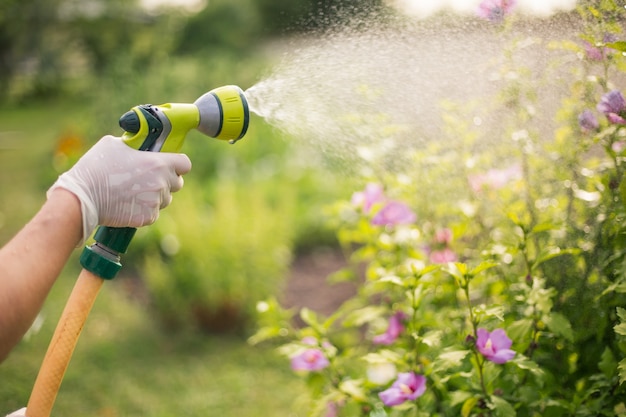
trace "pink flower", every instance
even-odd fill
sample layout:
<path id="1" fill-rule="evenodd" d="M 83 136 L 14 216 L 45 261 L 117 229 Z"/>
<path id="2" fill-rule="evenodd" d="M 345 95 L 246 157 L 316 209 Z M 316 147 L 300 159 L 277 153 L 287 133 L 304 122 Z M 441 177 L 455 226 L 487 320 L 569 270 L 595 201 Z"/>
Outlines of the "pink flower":
<path id="1" fill-rule="evenodd" d="M 503 21 L 506 15 L 510 14 L 515 6 L 517 0 L 483 0 L 480 4 L 477 11 L 478 16 L 495 23 L 498 23 Z"/>
<path id="2" fill-rule="evenodd" d="M 369 212 L 374 204 L 381 202 L 385 200 L 384 191 L 382 186 L 378 184 L 374 183 L 370 183 L 366 185 L 364 192 L 355 192 L 352 196 L 351 202 L 355 206 L 362 208 L 364 213 L 369 213 Z"/>
<path id="3" fill-rule="evenodd" d="M 452 231 L 448 228 L 443 228 L 445 229 L 440 229 L 436 231 L 434 239 L 436 243 L 447 245 L 451 243 L 453 235 Z"/>
<path id="4" fill-rule="evenodd" d="M 401 404 L 407 401 L 412 401 L 421 396 L 426 391 L 426 378 L 422 375 L 418 375 L 412 372 L 408 373 L 400 373 L 397 379 L 390 388 L 379 393 L 379 397 L 386 406 L 393 406 Z"/>
<path id="5" fill-rule="evenodd" d="M 614 90 L 603 95 L 600 102 L 597 106 L 597 110 L 606 115 L 607 119 L 614 124 L 626 124 L 626 121 L 623 116 L 626 109 L 626 101 L 620 91 Z"/>
<path id="6" fill-rule="evenodd" d="M 611 149 L 616 153 L 620 153 L 626 149 L 626 141 L 622 140 L 621 141 L 617 141 L 615 142 L 611 145 Z"/>
<path id="7" fill-rule="evenodd" d="M 521 166 L 516 164 L 504 169 L 491 169 L 482 174 L 474 174 L 469 176 L 468 179 L 470 186 L 475 192 L 479 192 L 486 187 L 491 188 L 495 190 L 503 188 L 508 182 L 522 178 L 522 171 Z"/>
<path id="8" fill-rule="evenodd" d="M 414 212 L 404 203 L 397 201 L 388 201 L 384 207 L 375 214 L 371 221 L 372 225 L 385 226 L 390 226 L 402 224 L 409 224 L 415 222 L 416 216 Z"/>
<path id="9" fill-rule="evenodd" d="M 329 361 L 321 350 L 316 348 L 309 348 L 297 354 L 291 358 L 291 368 L 295 371 L 315 371 L 323 369 L 329 365 Z"/>
<path id="10" fill-rule="evenodd" d="M 457 262 L 458 258 L 455 252 L 451 249 L 446 247 L 440 250 L 435 250 L 430 253 L 429 258 L 432 263 L 437 264 L 444 264 L 450 262 Z"/>
<path id="11" fill-rule="evenodd" d="M 477 335 L 476 346 L 479 352 L 488 360 L 498 364 L 502 364 L 508 362 L 515 356 L 516 352 L 510 349 L 512 342 L 508 337 L 503 329 L 497 329 L 490 333 L 489 331 L 483 328 L 479 328 L 477 331 Z"/>
<path id="12" fill-rule="evenodd" d="M 291 368 L 295 371 L 317 371 L 325 368 L 330 364 L 325 354 L 319 348 L 308 348 L 291 357 Z M 309 336 L 302 339 L 302 343 L 306 345 L 314 346 L 318 345 L 318 340 Z"/>
<path id="13" fill-rule="evenodd" d="M 390 345 L 395 341 L 404 330 L 403 322 L 407 316 L 402 312 L 397 312 L 390 317 L 388 326 L 386 332 L 383 334 L 375 336 L 371 341 L 375 344 Z"/>

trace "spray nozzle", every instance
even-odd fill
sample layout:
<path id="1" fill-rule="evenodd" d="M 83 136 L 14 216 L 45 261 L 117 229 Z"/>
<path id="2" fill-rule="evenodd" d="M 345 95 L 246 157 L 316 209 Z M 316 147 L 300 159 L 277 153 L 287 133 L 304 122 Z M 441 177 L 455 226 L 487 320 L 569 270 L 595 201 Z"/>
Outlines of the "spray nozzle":
<path id="1" fill-rule="evenodd" d="M 133 108 L 122 116 L 119 121 L 120 126 L 125 131 L 123 138 L 128 145 L 136 149 L 152 151 L 178 152 L 188 132 L 192 129 L 196 129 L 210 137 L 227 141 L 234 143 L 242 138 L 246 134 L 249 122 L 249 110 L 247 101 L 242 89 L 233 85 L 228 85 L 211 90 L 200 97 L 193 104 L 185 103 L 169 103 L 161 105 L 141 105 Z"/>

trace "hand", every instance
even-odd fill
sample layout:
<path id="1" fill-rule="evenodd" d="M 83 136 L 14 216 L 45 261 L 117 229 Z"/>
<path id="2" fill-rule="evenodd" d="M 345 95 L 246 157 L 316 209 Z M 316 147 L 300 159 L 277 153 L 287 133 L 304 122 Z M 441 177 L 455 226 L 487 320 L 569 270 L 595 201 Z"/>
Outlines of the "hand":
<path id="1" fill-rule="evenodd" d="M 22 409 L 16 411 L 6 416 L 7 417 L 26 417 L 26 408 L 22 408 Z"/>
<path id="2" fill-rule="evenodd" d="M 48 192 L 48 195 L 57 188 L 63 188 L 75 194 L 80 201 L 83 221 L 83 242 L 89 237 L 97 225 L 117 227 L 138 227 L 151 224 L 158 218 L 159 210 L 169 205 L 172 199 L 171 193 L 180 190 L 183 185 L 182 175 L 190 171 L 191 163 L 188 157 L 183 154 L 148 152 L 136 150 L 128 146 L 119 137 L 105 136 L 98 142 L 68 171 L 61 175 Z"/>

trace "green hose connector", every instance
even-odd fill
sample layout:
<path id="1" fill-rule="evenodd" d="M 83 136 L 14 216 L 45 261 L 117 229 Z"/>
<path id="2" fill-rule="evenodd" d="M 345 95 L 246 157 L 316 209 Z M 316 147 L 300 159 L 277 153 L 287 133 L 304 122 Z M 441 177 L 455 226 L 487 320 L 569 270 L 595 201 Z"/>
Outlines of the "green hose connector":
<path id="1" fill-rule="evenodd" d="M 83 268 L 104 279 L 110 280 L 114 278 L 122 267 L 121 260 L 121 255 L 125 253 L 136 231 L 136 228 L 119 228 L 102 226 L 98 228 L 94 237 L 96 243 L 89 246 L 85 247 L 80 257 L 80 262 Z"/>

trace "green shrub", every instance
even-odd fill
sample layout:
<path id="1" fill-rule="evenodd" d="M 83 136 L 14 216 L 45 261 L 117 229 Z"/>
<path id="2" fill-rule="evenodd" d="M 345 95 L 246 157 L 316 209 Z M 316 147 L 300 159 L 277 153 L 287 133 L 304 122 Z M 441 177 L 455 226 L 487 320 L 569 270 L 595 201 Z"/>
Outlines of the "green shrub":
<path id="1" fill-rule="evenodd" d="M 260 184 L 236 182 L 225 173 L 206 190 L 196 182 L 188 181 L 183 192 L 176 196 L 176 202 L 162 212 L 158 222 L 151 227 L 142 238 L 150 240 L 146 245 L 142 265 L 142 271 L 155 308 L 165 324 L 179 326 L 190 322 L 209 332 L 240 330 L 245 326 L 257 301 L 277 292 L 284 280 L 289 262 L 294 216 L 292 192 L 283 186 L 281 199 L 272 199 Z"/>

